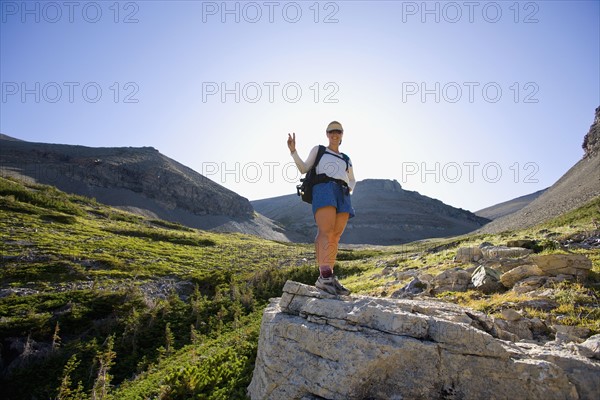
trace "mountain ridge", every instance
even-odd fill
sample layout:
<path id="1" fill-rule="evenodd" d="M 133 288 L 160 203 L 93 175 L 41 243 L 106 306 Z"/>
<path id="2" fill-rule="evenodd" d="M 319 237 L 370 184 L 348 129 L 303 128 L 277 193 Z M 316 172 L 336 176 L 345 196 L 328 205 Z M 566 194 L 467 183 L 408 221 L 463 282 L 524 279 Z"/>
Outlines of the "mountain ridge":
<path id="1" fill-rule="evenodd" d="M 352 202 L 357 214 L 348 223 L 340 242 L 347 244 L 374 244 L 383 245 L 398 244 L 426 238 L 447 236 L 466 233 L 477 229 L 490 220 L 475 215 L 469 211 L 447 205 L 439 200 L 431 198 L 412 191 L 404 190 L 396 180 L 380 179 L 366 179 L 358 182 L 352 195 Z M 310 205 L 299 200 L 296 195 L 285 195 L 273 198 L 251 201 L 252 205 L 258 212 L 279 223 L 288 230 L 303 236 L 306 242 L 313 241 L 316 230 Z"/>
<path id="2" fill-rule="evenodd" d="M 288 241 L 287 236 L 274 224 L 266 218 L 256 215 L 253 208 L 247 199 L 207 178 L 188 167 L 168 157 L 152 147 L 91 147 L 75 145 L 28 142 L 3 135 L 0 139 L 2 146 L 0 170 L 2 176 L 15 176 L 54 186 L 64 191 L 95 198 L 101 202 L 143 215 L 180 223 L 195 228 L 256 234 L 269 239 Z"/>
<path id="3" fill-rule="evenodd" d="M 476 215 L 493 220 L 515 212 L 526 206 L 546 191 L 547 188 L 522 196 L 484 208 L 475 212 Z"/>

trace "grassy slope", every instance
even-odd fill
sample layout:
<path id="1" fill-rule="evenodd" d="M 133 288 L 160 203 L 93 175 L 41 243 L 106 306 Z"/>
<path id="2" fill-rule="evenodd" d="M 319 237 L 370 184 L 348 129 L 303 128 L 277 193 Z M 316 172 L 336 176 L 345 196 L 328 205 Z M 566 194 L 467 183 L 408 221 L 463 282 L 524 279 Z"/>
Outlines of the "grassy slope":
<path id="1" fill-rule="evenodd" d="M 110 389 L 104 398 L 127 399 L 243 398 L 253 367 L 261 311 L 269 297 L 278 296 L 286 278 L 311 283 L 315 280 L 314 255 L 310 246 L 272 242 L 241 234 L 218 234 L 194 230 L 163 221 L 149 220 L 104 206 L 86 198 L 68 195 L 46 186 L 28 185 L 0 178 L 0 240 L 2 247 L 0 283 L 5 295 L 12 289 L 13 294 L 0 298 L 0 338 L 3 348 L 3 368 L 12 361 L 11 370 L 2 377 L 3 394 L 7 399 L 50 398 L 87 398 L 98 378 L 101 362 L 110 367 Z M 405 284 L 384 271 L 385 266 L 394 265 L 400 270 L 418 268 L 434 273 L 457 266 L 452 261 L 456 248 L 488 241 L 497 244 L 516 238 L 538 239 L 546 250 L 554 252 L 556 240 L 578 232 L 594 230 L 600 216 L 600 203 L 598 199 L 587 206 L 534 229 L 497 235 L 467 235 L 445 239 L 428 240 L 385 248 L 340 251 L 336 271 L 356 294 L 387 295 Z M 523 310 L 528 314 L 588 327 L 600 333 L 599 291 L 600 259 L 598 252 L 577 250 L 593 259 L 594 271 L 588 283 L 562 284 L 556 291 L 560 307 L 542 316 L 538 310 Z M 514 305 L 529 298 L 508 293 L 485 296 L 475 292 L 441 294 L 442 298 L 494 313 L 507 304 Z M 37 385 L 27 385 L 35 377 Z M 71 357 L 73 368 L 66 367 Z"/>
<path id="2" fill-rule="evenodd" d="M 0 270 L 0 335 L 3 367 L 11 366 L 10 373 L 2 376 L 3 395 L 9 399 L 56 396 L 62 371 L 71 355 L 76 354 L 80 365 L 72 371 L 73 388 L 79 380 L 88 394 L 96 378 L 100 353 L 106 351 L 107 337 L 114 335 L 116 357 L 111 368 L 113 385 L 150 368 L 153 364 L 171 356 L 175 350 L 192 342 L 192 326 L 197 342 L 216 339 L 238 329 L 242 320 L 256 320 L 269 296 L 276 296 L 287 277 L 303 280 L 314 279 L 314 270 L 310 263 L 312 252 L 307 246 L 279 243 L 241 234 L 218 234 L 194 230 L 164 221 L 149 220 L 104 206 L 90 199 L 66 194 L 48 186 L 28 185 L 0 178 L 0 236 L 2 263 Z M 57 328 L 59 341 L 51 346 Z M 33 377 L 37 378 L 35 387 L 27 384 Z M 171 293 L 178 287 L 180 296 Z"/>

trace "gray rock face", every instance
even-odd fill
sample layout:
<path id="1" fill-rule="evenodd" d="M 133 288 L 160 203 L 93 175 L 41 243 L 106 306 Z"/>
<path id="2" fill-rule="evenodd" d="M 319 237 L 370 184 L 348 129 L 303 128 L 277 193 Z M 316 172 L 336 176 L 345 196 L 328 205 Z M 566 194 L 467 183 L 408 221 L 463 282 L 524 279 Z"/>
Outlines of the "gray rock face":
<path id="1" fill-rule="evenodd" d="M 443 399 L 525 398 L 564 399 L 593 398 L 600 390 L 600 381 L 591 378 L 600 374 L 600 362 L 559 344 L 538 345 L 529 343 L 513 343 L 500 340 L 479 328 L 492 322 L 484 314 L 439 301 L 389 299 L 365 297 L 337 297 L 325 294 L 313 287 L 287 281 L 282 298 L 274 299 L 264 311 L 255 369 L 248 393 L 252 400 L 265 399 Z M 596 354 L 593 344 L 584 351 L 589 355 Z"/>
<path id="2" fill-rule="evenodd" d="M 600 152 L 600 106 L 595 109 L 595 118 L 593 123 L 590 128 L 589 132 L 585 135 L 582 147 L 585 153 L 583 158 L 592 156 Z"/>

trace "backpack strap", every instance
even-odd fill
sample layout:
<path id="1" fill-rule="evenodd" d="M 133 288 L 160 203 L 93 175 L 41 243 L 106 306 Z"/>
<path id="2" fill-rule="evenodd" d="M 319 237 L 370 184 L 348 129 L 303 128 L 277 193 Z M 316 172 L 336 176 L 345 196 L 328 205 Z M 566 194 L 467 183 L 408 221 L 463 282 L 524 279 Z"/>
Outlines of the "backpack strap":
<path id="1" fill-rule="evenodd" d="M 316 168 L 322 157 L 326 151 L 326 147 L 322 145 L 319 145 L 319 146 L 315 162 L 312 167 L 313 168 L 316 170 Z"/>
<path id="2" fill-rule="evenodd" d="M 349 164 L 350 158 L 345 153 L 341 153 L 343 158 L 346 163 L 346 170 L 347 172 L 349 168 Z"/>
<path id="3" fill-rule="evenodd" d="M 338 155 L 333 153 L 328 152 L 327 154 L 331 155 L 333 156 L 344 160 L 346 164 L 346 171 L 348 171 L 349 167 L 349 158 L 346 154 L 342 153 L 341 152 L 341 156 Z M 320 145 L 319 152 L 321 149 L 321 147 L 323 147 L 323 151 L 324 153 L 326 149 L 324 146 Z M 320 157 L 318 152 L 317 159 L 318 160 L 320 160 Z M 314 164 L 316 165 L 318 162 L 318 161 Z"/>

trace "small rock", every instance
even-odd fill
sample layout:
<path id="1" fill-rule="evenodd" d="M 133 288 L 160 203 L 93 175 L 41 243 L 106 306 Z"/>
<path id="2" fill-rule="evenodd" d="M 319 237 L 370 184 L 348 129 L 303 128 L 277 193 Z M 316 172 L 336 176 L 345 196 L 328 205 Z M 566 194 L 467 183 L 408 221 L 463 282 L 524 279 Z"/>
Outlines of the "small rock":
<path id="1" fill-rule="evenodd" d="M 393 273 L 395 271 L 396 267 L 391 266 L 387 265 L 389 266 L 384 267 L 381 274 L 385 276 L 385 275 L 389 275 Z"/>
<path id="2" fill-rule="evenodd" d="M 425 291 L 429 286 L 415 277 L 407 285 L 391 294 L 391 298 L 410 298 L 415 295 L 419 294 Z"/>
<path id="3" fill-rule="evenodd" d="M 530 308 L 547 312 L 552 310 L 558 307 L 558 303 L 556 301 L 549 299 L 532 299 L 534 300 L 529 300 L 521 302 L 517 305 L 521 308 Z"/>
<path id="4" fill-rule="evenodd" d="M 548 278 L 544 276 L 532 276 L 517 282 L 513 287 L 512 290 L 520 294 L 530 292 L 539 288 L 543 286 L 547 282 Z"/>
<path id="5" fill-rule="evenodd" d="M 501 312 L 503 318 L 509 321 L 516 321 L 522 318 L 522 315 L 518 312 L 512 309 L 502 309 Z"/>
<path id="6" fill-rule="evenodd" d="M 414 269 L 410 270 L 398 271 L 396 269 L 395 274 L 394 272 L 395 276 L 398 280 L 403 280 L 415 277 L 418 273 L 418 270 Z"/>

